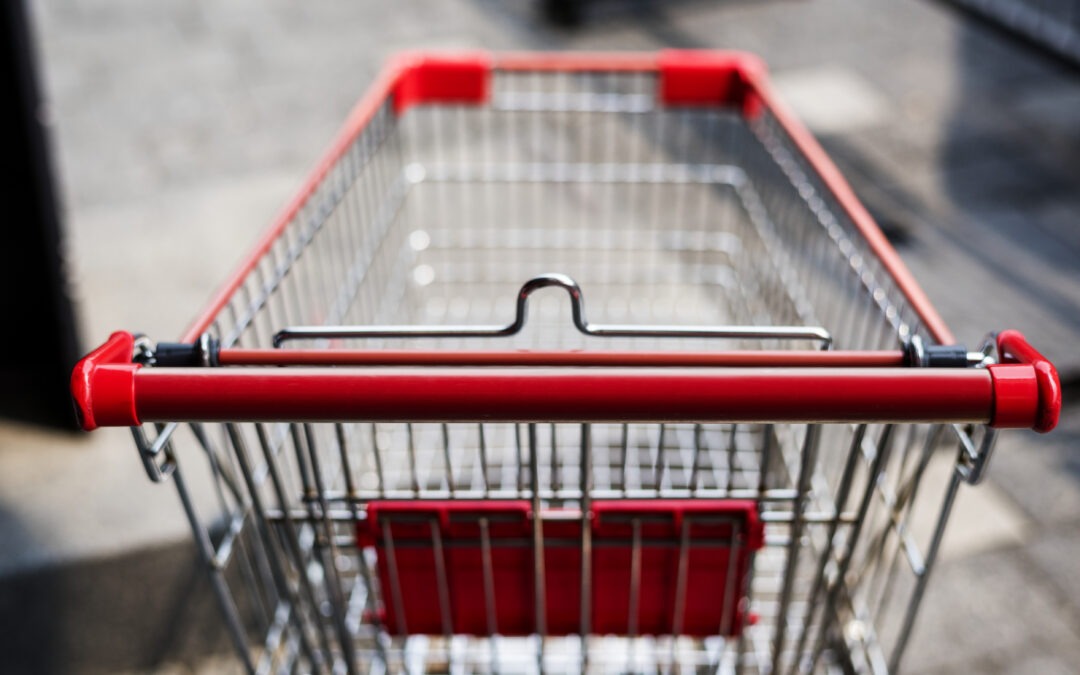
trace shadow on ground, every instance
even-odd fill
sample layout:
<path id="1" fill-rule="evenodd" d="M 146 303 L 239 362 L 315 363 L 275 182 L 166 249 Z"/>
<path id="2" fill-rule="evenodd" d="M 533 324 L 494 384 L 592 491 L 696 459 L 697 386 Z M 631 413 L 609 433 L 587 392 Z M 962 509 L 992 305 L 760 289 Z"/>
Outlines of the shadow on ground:
<path id="1" fill-rule="evenodd" d="M 181 544 L 142 550 L 98 561 L 80 561 L 75 564 L 48 565 L 0 577 L 0 670 L 6 673 L 48 674 L 55 673 L 108 673 L 151 670 L 167 664 L 183 669 L 195 669 L 197 663 L 208 657 L 227 652 L 230 648 L 202 566 L 197 563 L 193 545 L 186 541 Z M 10 512 L 0 506 L 0 522 L 5 546 L 33 546 L 33 534 L 9 516 Z"/>

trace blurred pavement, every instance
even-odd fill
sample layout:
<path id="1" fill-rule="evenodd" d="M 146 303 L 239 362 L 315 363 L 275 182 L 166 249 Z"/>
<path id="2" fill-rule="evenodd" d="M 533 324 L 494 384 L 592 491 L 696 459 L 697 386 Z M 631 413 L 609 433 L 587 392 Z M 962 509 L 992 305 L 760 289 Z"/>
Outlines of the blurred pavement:
<path id="1" fill-rule="evenodd" d="M 928 0 L 730 0 L 724 1 L 594 0 L 577 28 L 561 29 L 542 23 L 533 1 L 462 0 L 344 3 L 49 0 L 33 4 L 60 180 L 77 301 L 87 348 L 121 327 L 167 338 L 178 334 L 294 190 L 388 55 L 404 48 L 581 49 L 735 48 L 757 52 L 769 64 L 781 93 L 818 136 L 886 230 L 960 340 L 974 347 L 989 329 L 1019 328 L 1058 365 L 1074 394 L 1080 363 L 1080 73 L 1047 61 Z M 1 423 L 0 439 L 0 646 L 11 673 L 217 670 L 194 655 L 224 649 L 202 582 L 191 570 L 194 554 L 174 490 L 147 482 L 126 430 L 75 437 Z M 906 662 L 908 672 L 1073 672 L 1080 663 L 1080 409 L 1067 406 L 1059 431 L 1043 438 L 1027 431 L 1002 434 L 987 485 L 963 490 L 943 560 L 935 573 Z"/>

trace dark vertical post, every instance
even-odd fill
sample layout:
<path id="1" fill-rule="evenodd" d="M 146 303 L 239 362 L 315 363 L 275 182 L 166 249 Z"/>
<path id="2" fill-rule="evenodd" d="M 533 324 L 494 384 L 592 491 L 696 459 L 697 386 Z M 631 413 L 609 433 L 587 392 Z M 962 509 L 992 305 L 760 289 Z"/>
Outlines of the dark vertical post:
<path id="1" fill-rule="evenodd" d="M 30 25 L 24 0 L 0 3 L 0 90 L 8 104 L 0 107 L 0 132 L 5 181 L 4 199 L 5 213 L 0 225 L 0 415 L 56 427 L 76 428 L 68 391 L 70 374 L 80 352 L 71 301 L 68 294 L 60 226 Z"/>

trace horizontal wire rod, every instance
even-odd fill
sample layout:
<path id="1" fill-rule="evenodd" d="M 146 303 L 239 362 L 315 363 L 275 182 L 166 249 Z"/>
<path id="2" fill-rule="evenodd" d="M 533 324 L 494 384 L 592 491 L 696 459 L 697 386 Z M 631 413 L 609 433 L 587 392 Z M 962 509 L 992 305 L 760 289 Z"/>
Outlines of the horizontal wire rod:
<path id="1" fill-rule="evenodd" d="M 515 319 L 507 325 L 387 326 L 301 326 L 287 327 L 274 335 L 273 344 L 277 347 L 288 341 L 304 339 L 423 338 L 506 337 L 519 333 L 526 324 L 529 297 L 538 290 L 549 287 L 564 288 L 570 296 L 573 325 L 584 335 L 598 337 L 615 337 L 771 339 L 810 340 L 820 342 L 823 348 L 828 348 L 832 342 L 831 334 L 822 327 L 790 326 L 694 326 L 664 325 L 646 326 L 615 324 L 592 324 L 585 319 L 584 298 L 580 287 L 573 279 L 563 274 L 550 273 L 537 276 L 525 283 L 517 294 Z"/>

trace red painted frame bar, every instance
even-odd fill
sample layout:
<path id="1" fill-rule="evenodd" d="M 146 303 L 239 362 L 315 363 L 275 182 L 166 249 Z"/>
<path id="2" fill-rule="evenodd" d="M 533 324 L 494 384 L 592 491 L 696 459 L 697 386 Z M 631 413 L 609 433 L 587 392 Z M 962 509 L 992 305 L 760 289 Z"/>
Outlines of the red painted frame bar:
<path id="1" fill-rule="evenodd" d="M 465 351 L 314 349 L 235 349 L 221 349 L 217 358 L 220 366 L 488 366 L 647 367 L 899 367 L 905 365 L 905 354 L 900 351 L 793 351 L 772 350 L 716 352 L 642 352 L 624 351 L 596 352 L 574 351 Z"/>

